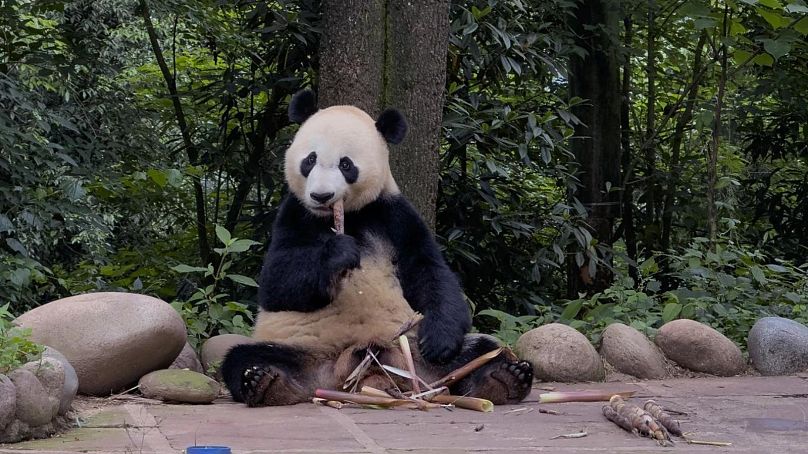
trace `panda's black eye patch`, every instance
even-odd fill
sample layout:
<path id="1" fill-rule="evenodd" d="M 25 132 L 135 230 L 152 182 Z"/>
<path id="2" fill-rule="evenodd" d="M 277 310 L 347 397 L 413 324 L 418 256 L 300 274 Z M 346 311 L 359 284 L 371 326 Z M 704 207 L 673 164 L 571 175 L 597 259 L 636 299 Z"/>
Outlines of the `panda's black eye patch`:
<path id="1" fill-rule="evenodd" d="M 347 157 L 344 157 L 340 159 L 339 168 L 343 175 L 347 183 L 352 184 L 356 182 L 358 178 L 359 170 L 354 164 L 351 159 Z"/>
<path id="2" fill-rule="evenodd" d="M 311 171 L 315 165 L 317 160 L 317 156 L 315 152 L 311 152 L 307 157 L 303 159 L 300 166 L 300 170 L 302 175 L 307 178 Z"/>

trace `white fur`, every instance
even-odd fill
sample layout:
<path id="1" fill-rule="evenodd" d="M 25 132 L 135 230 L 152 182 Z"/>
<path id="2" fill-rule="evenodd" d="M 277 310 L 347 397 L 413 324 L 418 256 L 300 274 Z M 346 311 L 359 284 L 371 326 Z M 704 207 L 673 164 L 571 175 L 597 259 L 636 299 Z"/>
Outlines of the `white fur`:
<path id="1" fill-rule="evenodd" d="M 334 106 L 318 111 L 303 123 L 286 153 L 285 174 L 290 189 L 311 212 L 320 216 L 331 216 L 330 209 L 325 210 L 309 197 L 312 192 L 323 193 L 335 192 L 332 202 L 342 197 L 346 211 L 356 211 L 385 194 L 398 194 L 399 190 L 392 176 L 389 165 L 389 150 L 384 139 L 375 126 L 375 122 L 367 113 L 353 106 Z M 338 167 L 341 158 L 348 156 L 359 170 L 358 179 L 354 184 L 347 184 Z M 317 155 L 317 162 L 307 178 L 300 173 L 301 163 L 313 150 Z"/>

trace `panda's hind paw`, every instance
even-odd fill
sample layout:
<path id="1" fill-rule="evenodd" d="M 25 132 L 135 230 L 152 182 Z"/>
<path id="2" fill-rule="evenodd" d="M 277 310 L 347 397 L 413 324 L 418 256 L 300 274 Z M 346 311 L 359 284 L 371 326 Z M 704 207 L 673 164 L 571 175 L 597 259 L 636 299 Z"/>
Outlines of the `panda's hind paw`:
<path id="1" fill-rule="evenodd" d="M 261 406 L 265 405 L 265 396 L 267 391 L 275 380 L 278 378 L 278 374 L 272 367 L 252 366 L 244 370 L 242 384 L 242 395 L 246 404 L 251 407 Z"/>
<path id="2" fill-rule="evenodd" d="M 517 403 L 524 399 L 529 393 L 531 389 L 533 380 L 533 369 L 529 362 L 523 361 L 516 361 L 512 362 L 503 362 L 499 365 L 498 369 L 492 372 L 491 377 L 503 384 L 507 392 L 506 400 L 510 403 Z"/>

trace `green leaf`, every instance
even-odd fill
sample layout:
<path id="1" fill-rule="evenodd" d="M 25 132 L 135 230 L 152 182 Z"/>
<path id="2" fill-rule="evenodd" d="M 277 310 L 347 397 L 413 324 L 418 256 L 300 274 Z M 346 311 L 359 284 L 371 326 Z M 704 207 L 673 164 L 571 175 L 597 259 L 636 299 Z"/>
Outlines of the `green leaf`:
<path id="1" fill-rule="evenodd" d="M 163 188 L 166 186 L 168 179 L 166 173 L 158 169 L 150 169 L 146 172 L 150 179 L 160 187 Z"/>
<path id="2" fill-rule="evenodd" d="M 803 35 L 808 35 L 808 16 L 804 17 L 799 21 L 793 27 L 795 30 Z"/>
<path id="3" fill-rule="evenodd" d="M 773 57 L 768 54 L 761 54 L 752 59 L 752 63 L 757 65 L 770 67 L 773 65 L 774 61 Z"/>
<path id="4" fill-rule="evenodd" d="M 567 304 L 564 310 L 560 316 L 561 320 L 562 319 L 570 320 L 575 318 L 579 312 L 583 304 L 584 300 L 576 300 Z"/>
<path id="5" fill-rule="evenodd" d="M 771 12 L 758 8 L 757 11 L 775 30 L 783 27 L 789 24 L 790 20 L 786 18 L 779 14 Z"/>
<path id="6" fill-rule="evenodd" d="M 759 267 L 755 266 L 754 266 L 750 268 L 750 271 L 755 281 L 759 282 L 760 284 L 764 284 L 768 281 L 767 280 L 763 272 Z"/>
<path id="7" fill-rule="evenodd" d="M 788 271 L 788 269 L 780 265 L 774 264 L 768 264 L 767 267 L 768 268 L 773 271 L 779 273 L 784 273 Z"/>
<path id="8" fill-rule="evenodd" d="M 773 40 L 765 39 L 767 40 L 762 40 L 765 50 L 776 59 L 780 58 L 787 54 L 791 49 L 791 44 L 787 42 L 780 40 Z"/>
<path id="9" fill-rule="evenodd" d="M 802 299 L 802 297 L 798 294 L 794 292 L 786 292 L 783 296 L 794 303 L 799 303 Z"/>
<path id="10" fill-rule="evenodd" d="M 682 309 L 682 305 L 678 303 L 667 303 L 663 310 L 662 316 L 663 322 L 667 323 L 668 322 L 673 320 L 678 317 Z"/>
<path id="11" fill-rule="evenodd" d="M 781 9 L 783 8 L 781 3 L 777 0 L 759 0 L 759 4 L 766 6 L 773 9 Z"/>
<path id="12" fill-rule="evenodd" d="M 733 52 L 733 58 L 736 64 L 743 64 L 752 56 L 751 52 L 739 49 L 735 49 Z"/>
<path id="13" fill-rule="evenodd" d="M 246 276 L 235 274 L 228 274 L 226 277 L 237 283 L 253 287 L 258 287 L 257 282 L 253 279 Z"/>
<path id="14" fill-rule="evenodd" d="M 203 272 L 207 272 L 207 268 L 201 267 L 197 267 L 181 264 L 176 266 L 169 268 L 176 272 L 181 273 Z"/>
<path id="15" fill-rule="evenodd" d="M 795 3 L 791 3 L 793 4 L 790 4 L 785 7 L 785 11 L 786 11 L 790 13 L 808 13 L 808 8 L 804 5 Z"/>
<path id="16" fill-rule="evenodd" d="M 239 253 L 240 252 L 244 252 L 248 250 L 251 246 L 256 245 L 260 243 L 247 239 L 238 239 L 228 246 L 227 249 L 231 252 Z"/>
<path id="17" fill-rule="evenodd" d="M 217 237 L 223 244 L 228 245 L 231 239 L 231 235 L 229 231 L 220 225 L 215 225 L 215 232 Z"/>

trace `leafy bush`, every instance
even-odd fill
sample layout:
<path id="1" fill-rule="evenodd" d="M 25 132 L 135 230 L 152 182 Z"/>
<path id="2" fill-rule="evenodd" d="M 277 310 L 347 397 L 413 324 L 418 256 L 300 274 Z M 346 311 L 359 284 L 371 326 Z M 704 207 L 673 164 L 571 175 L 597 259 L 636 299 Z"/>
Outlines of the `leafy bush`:
<path id="1" fill-rule="evenodd" d="M 253 315 L 247 305 L 233 300 L 228 294 L 222 291 L 223 283 L 228 282 L 254 287 L 259 286 L 252 278 L 228 272 L 233 263 L 233 257 L 241 253 L 248 251 L 250 247 L 259 243 L 251 240 L 234 238 L 225 228 L 217 225 L 215 229 L 217 237 L 225 247 L 213 249 L 220 257 L 218 265 L 210 264 L 206 267 L 197 267 L 181 264 L 171 269 L 182 274 L 199 274 L 207 284 L 203 287 L 198 287 L 187 300 L 176 300 L 170 304 L 179 312 L 186 324 L 189 336 L 189 341 L 195 349 L 203 340 L 215 335 L 227 333 L 249 335 Z"/>
<path id="2" fill-rule="evenodd" d="M 693 319 L 712 326 L 741 346 L 745 346 L 748 331 L 758 318 L 766 316 L 780 316 L 808 323 L 808 263 L 798 267 L 784 260 L 771 261 L 759 251 L 730 242 L 717 245 L 715 251 L 708 250 L 708 239 L 697 237 L 682 253 L 666 255 L 672 270 L 670 276 L 659 276 L 657 263 L 652 257 L 639 266 L 641 277 L 637 283 L 627 276 L 618 277 L 612 286 L 589 297 L 583 297 L 566 302 L 563 311 L 556 317 L 551 308 L 546 309 L 543 316 L 515 316 L 497 311 L 481 311 L 479 315 L 493 316 L 499 321 L 499 327 L 494 334 L 505 342 L 512 343 L 524 332 L 541 324 L 556 321 L 565 323 L 585 333 L 595 343 L 599 342 L 603 329 L 611 323 L 622 322 L 652 336 L 663 323 L 679 318 Z M 661 281 L 656 278 L 664 278 L 673 280 L 675 288 L 663 292 Z"/>
<path id="3" fill-rule="evenodd" d="M 44 348 L 30 340 L 31 331 L 30 328 L 23 328 L 14 326 L 11 322 L 14 318 L 9 311 L 10 303 L 0 306 L 0 373 L 6 373 L 16 368 L 29 361 L 33 360 L 43 352 Z"/>

